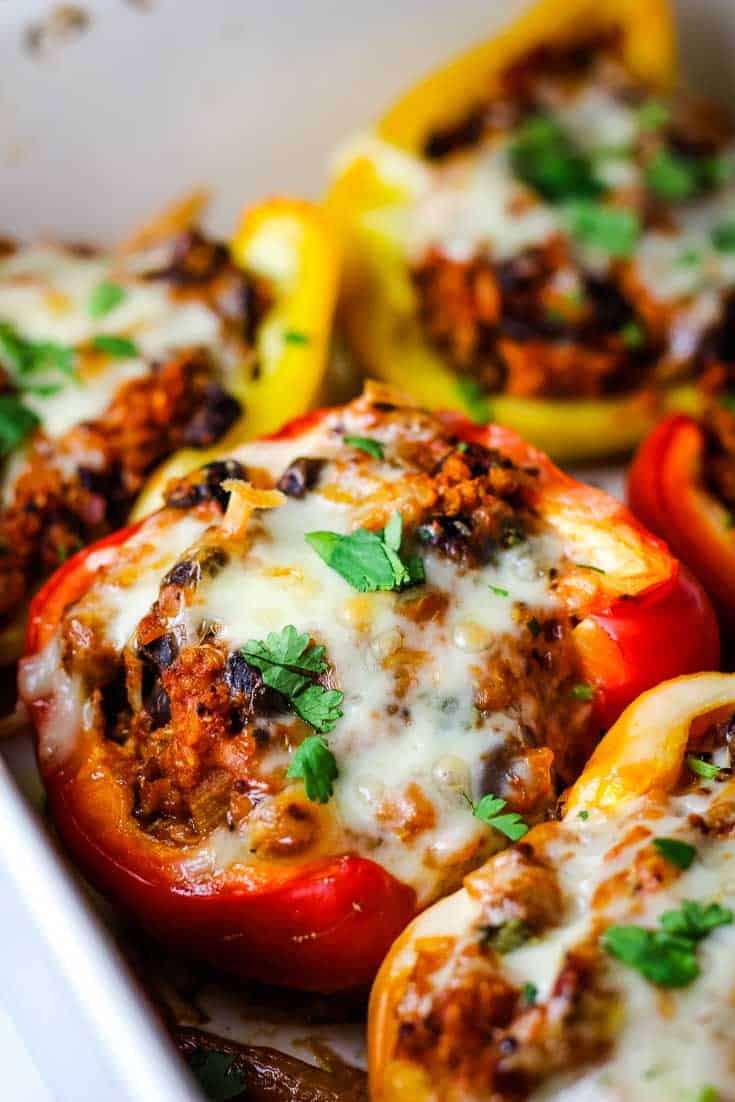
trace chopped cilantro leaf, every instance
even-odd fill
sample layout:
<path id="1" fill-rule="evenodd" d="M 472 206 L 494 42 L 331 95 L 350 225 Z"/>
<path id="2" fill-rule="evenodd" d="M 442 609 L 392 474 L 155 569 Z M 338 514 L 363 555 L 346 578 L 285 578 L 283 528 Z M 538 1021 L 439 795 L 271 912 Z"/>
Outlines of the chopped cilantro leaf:
<path id="1" fill-rule="evenodd" d="M 724 908 L 715 902 L 703 906 L 698 901 L 684 900 L 679 909 L 666 912 L 660 916 L 660 924 L 667 934 L 682 936 L 698 942 L 719 926 L 732 924 L 734 916 L 730 908 Z"/>
<path id="2" fill-rule="evenodd" d="M 456 381 L 456 387 L 460 398 L 468 414 L 476 423 L 487 424 L 492 418 L 492 408 L 489 400 L 477 380 L 469 376 L 459 376 Z"/>
<path id="3" fill-rule="evenodd" d="M 8 322 L 0 322 L 0 363 L 5 366 L 16 384 L 23 389 L 29 375 L 43 371 L 56 371 L 68 376 L 74 376 L 75 351 L 72 347 L 49 341 L 33 341 L 25 339 Z"/>
<path id="4" fill-rule="evenodd" d="M 424 565 L 420 558 L 413 557 L 405 561 L 399 556 L 402 537 L 402 519 L 400 513 L 394 512 L 383 532 L 375 532 L 360 528 L 348 535 L 325 531 L 307 533 L 305 539 L 326 564 L 337 572 L 354 588 L 361 592 L 374 592 L 380 590 L 398 590 L 422 583 L 425 579 Z"/>
<path id="5" fill-rule="evenodd" d="M 566 205 L 566 212 L 570 233 L 579 243 L 599 250 L 612 256 L 621 257 L 629 256 L 637 242 L 640 232 L 640 220 L 633 210 L 609 206 L 589 200 L 577 200 Z"/>
<path id="6" fill-rule="evenodd" d="M 325 671 L 327 667 L 324 657 L 324 647 L 309 643 L 309 635 L 299 635 L 294 625 L 287 625 L 280 633 L 270 632 L 265 641 L 251 640 L 241 650 L 248 663 L 260 670 L 265 684 L 285 696 L 298 715 L 322 734 L 330 731 L 342 715 L 341 706 L 344 694 L 336 690 L 326 690 L 316 680 L 317 675 Z"/>
<path id="7" fill-rule="evenodd" d="M 589 812 L 585 810 L 578 811 L 577 817 L 584 821 L 588 820 L 589 816 Z"/>
<path id="8" fill-rule="evenodd" d="M 585 701 L 589 701 L 593 699 L 596 691 L 592 685 L 584 683 L 580 683 L 573 686 L 570 691 L 570 696 L 575 699 Z"/>
<path id="9" fill-rule="evenodd" d="M 572 198 L 591 198 L 599 195 L 602 190 L 594 175 L 592 161 L 577 149 L 557 121 L 546 115 L 536 115 L 528 120 L 519 130 L 510 148 L 510 164 L 515 175 L 527 185 L 551 202 L 558 202 Z"/>
<path id="10" fill-rule="evenodd" d="M 88 314 L 93 319 L 100 319 L 122 303 L 126 296 L 124 289 L 119 284 L 109 281 L 104 281 L 96 286 L 90 296 L 88 304 Z"/>
<path id="11" fill-rule="evenodd" d="M 690 754 L 686 758 L 686 763 L 690 771 L 706 779 L 714 779 L 720 774 L 720 768 L 716 765 Z"/>
<path id="12" fill-rule="evenodd" d="M 663 837 L 653 838 L 653 844 L 657 852 L 672 864 L 683 870 L 689 869 L 696 855 L 696 848 L 680 840 Z"/>
<path id="13" fill-rule="evenodd" d="M 336 761 L 324 738 L 317 734 L 306 738 L 295 751 L 286 774 L 288 778 L 303 779 L 307 796 L 312 802 L 327 803 L 333 793 L 333 782 L 339 777 Z"/>
<path id="14" fill-rule="evenodd" d="M 466 796 L 472 810 L 473 815 L 489 826 L 493 827 L 512 841 L 516 841 L 523 837 L 528 831 L 528 827 L 516 812 L 501 813 L 506 805 L 506 800 L 488 793 L 475 804 Z"/>
<path id="15" fill-rule="evenodd" d="M 705 187 L 719 187 L 729 182 L 732 178 L 735 167 L 730 157 L 721 155 L 702 158 L 699 163 L 701 179 Z"/>
<path id="16" fill-rule="evenodd" d="M 623 343 L 627 348 L 634 349 L 642 347 L 645 343 L 646 339 L 646 335 L 642 326 L 639 322 L 632 320 L 625 324 L 620 330 L 620 336 Z"/>
<path id="17" fill-rule="evenodd" d="M 494 585 L 490 584 L 488 587 L 492 593 L 498 596 L 506 598 L 509 597 L 509 592 L 507 589 Z"/>
<path id="18" fill-rule="evenodd" d="M 529 1006 L 534 1004 L 537 998 L 538 992 L 536 985 L 530 982 L 526 982 L 522 988 L 521 997 L 524 1004 Z"/>
<path id="19" fill-rule="evenodd" d="M 701 263 L 701 254 L 696 248 L 691 247 L 682 250 L 678 255 L 676 259 L 676 264 L 682 267 L 695 267 Z"/>
<path id="20" fill-rule="evenodd" d="M 288 344 L 303 346 L 308 344 L 311 341 L 309 335 L 303 332 L 295 330 L 286 330 L 283 335 L 284 341 Z"/>
<path id="21" fill-rule="evenodd" d="M 633 925 L 610 926 L 603 935 L 602 944 L 607 952 L 622 962 L 638 971 L 647 979 L 661 986 L 673 988 L 686 986 L 699 976 L 699 966 L 696 959 L 696 947 L 689 938 L 674 936 L 664 931 L 652 930 Z"/>
<path id="22" fill-rule="evenodd" d="M 372 438 L 359 436 L 345 435 L 343 439 L 345 443 L 372 456 L 377 459 L 382 460 L 384 457 L 384 447 L 382 443 Z"/>
<path id="23" fill-rule="evenodd" d="M 678 910 L 666 912 L 660 918 L 661 930 L 652 930 L 633 925 L 610 926 L 603 935 L 602 944 L 608 953 L 637 970 L 649 980 L 663 987 L 684 987 L 696 979 L 700 971 L 696 956 L 697 943 L 719 926 L 733 923 L 733 911 L 714 903 L 703 905 L 695 901 L 685 900 Z"/>
<path id="24" fill-rule="evenodd" d="M 659 150 L 646 167 L 645 178 L 648 189 L 659 198 L 675 203 L 684 201 L 695 195 L 699 188 L 699 173 L 697 163 L 666 148 Z"/>
<path id="25" fill-rule="evenodd" d="M 244 1076 L 234 1065 L 234 1056 L 223 1052 L 210 1051 L 205 1053 L 195 1052 L 188 1059 L 189 1065 L 200 1086 L 209 1102 L 226 1102 L 245 1092 L 248 1087 Z"/>
<path id="26" fill-rule="evenodd" d="M 20 399 L 15 395 L 9 393 L 0 395 L 0 457 L 5 457 L 9 454 L 32 432 L 37 428 L 40 423 L 39 419 L 33 411 L 24 405 Z"/>
<path id="27" fill-rule="evenodd" d="M 652 98 L 642 104 L 637 113 L 637 119 L 640 130 L 649 132 L 659 130 L 666 126 L 670 120 L 671 114 L 669 106 L 660 100 Z"/>
<path id="28" fill-rule="evenodd" d="M 711 237 L 713 245 L 718 251 L 725 252 L 735 252 L 735 217 L 718 225 L 712 230 Z"/>
<path id="29" fill-rule="evenodd" d="M 139 351 L 135 342 L 129 338 L 113 335 L 100 334 L 94 337 L 91 342 L 92 346 L 95 350 L 108 355 L 113 358 L 133 358 L 139 356 Z"/>

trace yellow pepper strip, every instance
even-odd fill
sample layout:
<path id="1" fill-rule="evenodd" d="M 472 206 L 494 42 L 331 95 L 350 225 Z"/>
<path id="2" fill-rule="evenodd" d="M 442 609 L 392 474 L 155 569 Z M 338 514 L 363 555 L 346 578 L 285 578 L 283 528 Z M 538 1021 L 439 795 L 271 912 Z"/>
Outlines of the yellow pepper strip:
<path id="1" fill-rule="evenodd" d="M 175 454 L 154 473 L 140 496 L 131 515 L 132 521 L 160 506 L 165 485 L 172 477 L 181 477 L 193 469 L 255 437 L 271 433 L 287 421 L 307 411 L 319 395 L 326 366 L 338 278 L 337 253 L 326 218 L 316 206 L 300 199 L 271 198 L 245 211 L 230 246 L 234 262 L 244 269 L 265 280 L 275 300 L 259 327 L 256 339 L 257 377 L 253 378 L 250 368 L 228 385 L 243 407 L 243 415 L 222 440 L 210 450 L 187 448 Z"/>
<path id="2" fill-rule="evenodd" d="M 622 57 L 631 70 L 655 90 L 667 89 L 674 76 L 674 49 L 672 25 L 667 0 L 544 0 L 486 44 L 472 49 L 418 84 L 379 123 L 375 133 L 357 141 L 337 159 L 336 174 L 325 202 L 343 248 L 343 280 L 341 315 L 348 342 L 365 371 L 408 390 L 424 406 L 470 412 L 457 386 L 457 376 L 425 336 L 405 256 L 409 209 L 425 183 L 428 170 L 420 154 L 427 136 L 465 117 L 475 105 L 492 95 L 507 67 L 540 45 L 559 45 L 617 28 L 621 33 Z M 677 386 L 663 395 L 648 391 L 611 399 L 565 400 L 490 396 L 490 418 L 512 427 L 560 462 L 573 462 L 629 450 L 645 434 L 665 408 L 695 412 L 699 406 L 693 386 Z"/>
<path id="3" fill-rule="evenodd" d="M 692 723 L 698 717 L 724 706 L 735 704 L 735 674 L 706 673 L 673 679 L 643 694 L 627 708 L 601 741 L 579 778 L 565 798 L 565 815 L 572 815 L 584 810 L 611 808 L 623 800 L 642 796 L 652 791 L 666 791 L 674 785 L 680 775 Z"/>
<path id="4" fill-rule="evenodd" d="M 420 153 L 431 132 L 443 129 L 462 119 L 475 104 L 486 101 L 500 90 L 502 76 L 507 69 L 540 46 L 560 47 L 610 31 L 619 31 L 622 62 L 630 72 L 655 90 L 666 91 L 671 85 L 675 69 L 675 47 L 669 0 L 542 0 L 489 40 L 467 51 L 417 84 L 394 105 L 377 125 L 380 138 L 411 152 Z"/>

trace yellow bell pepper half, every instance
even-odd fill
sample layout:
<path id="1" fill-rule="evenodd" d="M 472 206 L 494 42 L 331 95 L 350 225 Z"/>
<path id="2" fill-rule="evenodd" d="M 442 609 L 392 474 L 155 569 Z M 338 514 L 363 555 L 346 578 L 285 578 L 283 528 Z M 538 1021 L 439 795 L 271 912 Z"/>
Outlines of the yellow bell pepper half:
<path id="1" fill-rule="evenodd" d="M 420 191 L 429 170 L 420 153 L 429 134 L 458 122 L 500 87 L 501 77 L 508 68 L 539 45 L 564 45 L 617 29 L 623 62 L 654 91 L 664 91 L 673 83 L 675 51 L 671 16 L 667 0 L 544 0 L 489 41 L 468 51 L 415 86 L 381 119 L 373 133 L 358 139 L 337 158 L 336 171 L 326 202 L 342 245 L 343 275 L 341 315 L 348 344 L 367 373 L 395 383 L 431 408 L 450 408 L 472 413 L 458 388 L 457 377 L 424 334 L 418 314 L 418 303 L 406 263 L 404 245 L 410 204 Z M 693 386 L 678 386 L 663 396 L 648 391 L 611 399 L 560 400 L 490 395 L 490 418 L 510 426 L 559 461 L 571 462 L 629 450 L 648 430 L 664 407 L 690 411 L 698 407 Z"/>
<path id="2" fill-rule="evenodd" d="M 735 674 L 703 673 L 666 681 L 633 701 L 602 740 L 576 784 L 569 791 L 565 804 L 565 818 L 573 819 L 583 812 L 611 813 L 625 801 L 649 795 L 663 797 L 675 788 L 681 774 L 693 726 L 703 717 L 717 715 L 721 708 L 731 714 L 735 704 Z M 417 1063 L 397 1057 L 400 1017 L 398 1010 L 415 960 L 417 943 L 441 942 L 466 928 L 474 913 L 470 893 L 464 888 L 424 911 L 397 939 L 381 967 L 371 994 L 368 1027 L 368 1044 L 371 1097 L 380 1102 L 398 1102 L 409 1097 L 413 1102 L 429 1102 L 437 1097 L 428 1070 Z M 552 821 L 536 825 L 523 839 L 522 846 L 545 844 L 558 825 Z M 481 870 L 469 879 L 483 875 Z"/>
<path id="3" fill-rule="evenodd" d="M 171 478 L 179 477 L 251 439 L 271 433 L 287 421 L 307 411 L 318 399 L 323 383 L 328 356 L 332 319 L 336 300 L 339 268 L 334 237 L 324 213 L 315 205 L 303 200 L 274 197 L 245 210 L 229 247 L 236 265 L 266 281 L 274 299 L 256 335 L 257 376 L 249 369 L 228 385 L 243 406 L 243 415 L 224 437 L 211 449 L 186 448 L 175 454 L 153 473 L 136 504 L 130 519 L 134 520 L 162 505 L 164 487 Z"/>

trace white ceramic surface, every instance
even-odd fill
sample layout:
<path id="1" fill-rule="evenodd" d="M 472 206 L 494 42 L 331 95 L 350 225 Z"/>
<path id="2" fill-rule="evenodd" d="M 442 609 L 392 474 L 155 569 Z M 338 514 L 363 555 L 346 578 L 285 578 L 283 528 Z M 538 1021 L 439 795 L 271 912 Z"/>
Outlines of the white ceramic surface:
<path id="1" fill-rule="evenodd" d="M 329 151 L 348 133 L 366 123 L 406 83 L 454 51 L 478 38 L 522 6 L 519 0 L 287 0 L 96 0 L 80 6 L 89 26 L 61 42 L 47 37 L 37 52 L 28 49 L 34 30 L 55 6 L 43 0 L 0 0 L 0 232 L 26 237 L 43 231 L 82 239 L 112 239 L 170 197 L 196 183 L 214 187 L 213 225 L 226 232 L 242 204 L 274 190 L 319 194 Z M 182 1102 L 195 1097 L 66 870 L 48 844 L 0 763 L 0 1097 L 5 1102 Z M 735 0 L 692 0 L 678 4 L 689 67 L 703 88 L 724 95 L 733 92 L 732 57 L 735 44 Z"/>

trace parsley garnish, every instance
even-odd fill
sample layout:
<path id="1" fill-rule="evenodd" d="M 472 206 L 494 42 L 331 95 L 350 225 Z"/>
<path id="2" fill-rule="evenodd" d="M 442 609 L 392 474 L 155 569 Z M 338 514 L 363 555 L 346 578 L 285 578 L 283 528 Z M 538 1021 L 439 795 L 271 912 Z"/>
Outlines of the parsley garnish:
<path id="1" fill-rule="evenodd" d="M 600 250 L 612 256 L 625 257 L 630 255 L 638 239 L 640 232 L 640 221 L 635 211 L 605 205 L 591 200 L 578 200 L 566 206 L 570 234 L 580 243 Z"/>
<path id="2" fill-rule="evenodd" d="M 682 267 L 693 267 L 701 263 L 701 254 L 696 248 L 690 247 L 681 251 L 676 258 L 675 263 Z"/>
<path id="3" fill-rule="evenodd" d="M 717 225 L 713 230 L 711 235 L 712 243 L 717 250 L 723 252 L 735 252 L 735 218 Z"/>
<path id="4" fill-rule="evenodd" d="M 637 321 L 631 320 L 624 325 L 620 330 L 620 337 L 623 343 L 627 348 L 634 349 L 640 348 L 645 344 L 646 338 L 645 332 L 641 324 Z"/>
<path id="5" fill-rule="evenodd" d="M 510 164 L 516 176 L 552 203 L 575 197 L 589 198 L 599 195 L 601 188 L 594 175 L 591 160 L 578 150 L 556 120 L 546 115 L 536 115 L 528 120 L 519 130 L 510 148 Z"/>
<path id="6" fill-rule="evenodd" d="M 664 987 L 683 987 L 691 983 L 699 974 L 695 946 L 689 939 L 672 936 L 662 931 L 656 931 L 633 925 L 627 926 L 610 926 L 603 935 L 602 944 L 607 952 L 625 964 L 637 970 L 647 979 Z"/>
<path id="7" fill-rule="evenodd" d="M 40 422 L 38 417 L 32 410 L 25 406 L 17 396 L 12 394 L 1 394 L 0 399 L 0 457 L 4 457 L 11 453 L 25 438 L 39 426 Z"/>
<path id="8" fill-rule="evenodd" d="M 95 350 L 106 354 L 113 358 L 131 358 L 139 356 L 139 351 L 135 342 L 129 338 L 112 335 L 101 334 L 94 337 L 91 342 L 92 346 Z"/>
<path id="9" fill-rule="evenodd" d="M 526 982 L 522 989 L 521 996 L 523 1003 L 529 1006 L 532 1005 L 536 1002 L 538 991 L 536 985 L 530 982 Z"/>
<path id="10" fill-rule="evenodd" d="M 684 900 L 678 910 L 668 911 L 661 915 L 660 922 L 666 933 L 688 938 L 694 941 L 702 940 L 718 926 L 732 924 L 734 916 L 732 910 L 724 908 L 715 902 L 703 905 L 696 901 Z"/>
<path id="11" fill-rule="evenodd" d="M 308 344 L 310 340 L 309 335 L 301 331 L 293 330 L 286 330 L 283 335 L 284 341 L 288 344 L 303 346 Z"/>
<path id="12" fill-rule="evenodd" d="M 404 562 L 400 556 L 402 536 L 402 518 L 400 513 L 394 512 L 384 530 L 375 532 L 360 528 L 347 536 L 325 530 L 307 533 L 305 539 L 327 565 L 336 571 L 354 588 L 361 592 L 374 592 L 380 590 L 398 590 L 425 582 L 424 562 L 417 556 Z"/>
<path id="13" fill-rule="evenodd" d="M 570 691 L 570 696 L 575 699 L 584 701 L 588 701 L 592 700 L 595 694 L 595 690 L 593 686 L 585 683 L 580 683 L 573 686 Z"/>
<path id="14" fill-rule="evenodd" d="M 74 376 L 75 351 L 72 347 L 49 341 L 35 341 L 24 339 L 8 322 L 0 322 L 0 360 L 9 370 L 18 386 L 23 388 L 26 378 L 33 373 L 46 370 L 55 370 L 65 375 Z"/>
<path id="15" fill-rule="evenodd" d="M 683 870 L 689 869 L 696 855 L 696 849 L 691 845 L 676 839 L 660 837 L 653 839 L 653 844 L 658 853 L 672 864 Z"/>
<path id="16" fill-rule="evenodd" d="M 336 761 L 324 738 L 317 734 L 306 738 L 297 749 L 294 754 L 286 774 L 287 777 L 303 779 L 307 796 L 311 801 L 327 803 L 333 793 L 333 782 L 339 776 Z"/>
<path id="17" fill-rule="evenodd" d="M 120 304 L 126 297 L 124 289 L 119 284 L 109 281 L 103 281 L 91 293 L 88 304 L 88 314 L 93 319 L 98 319 L 104 316 Z"/>
<path id="18" fill-rule="evenodd" d="M 456 381 L 456 387 L 460 398 L 469 416 L 478 424 L 487 424 L 492 418 L 492 408 L 489 400 L 477 380 L 468 376 L 459 376 Z"/>
<path id="19" fill-rule="evenodd" d="M 299 635 L 294 625 L 287 625 L 280 633 L 270 632 L 265 641 L 251 640 L 242 648 L 242 653 L 248 663 L 261 671 L 264 683 L 287 698 L 296 713 L 320 733 L 331 731 L 342 714 L 343 693 L 336 690 L 325 690 L 315 679 L 328 668 L 324 659 L 325 647 L 310 643 L 308 634 Z"/>
<path id="20" fill-rule="evenodd" d="M 384 447 L 382 443 L 372 438 L 359 436 L 345 435 L 343 439 L 345 443 L 372 456 L 377 459 L 382 460 L 384 457 Z"/>
<path id="21" fill-rule="evenodd" d="M 663 102 L 657 99 L 649 99 L 638 108 L 637 117 L 638 125 L 641 130 L 650 132 L 661 129 L 667 125 L 670 119 L 671 114 L 669 106 Z"/>
<path id="22" fill-rule="evenodd" d="M 660 918 L 661 930 L 652 930 L 633 925 L 610 926 L 601 937 L 604 949 L 625 964 L 635 969 L 652 982 L 670 988 L 687 986 L 701 973 L 696 957 L 696 944 L 718 926 L 733 923 L 733 912 L 714 903 L 704 906 L 694 901 L 683 901 L 681 909 L 664 913 Z"/>
<path id="23" fill-rule="evenodd" d="M 212 1051 L 205 1053 L 195 1052 L 189 1058 L 189 1065 L 200 1086 L 210 1102 L 226 1102 L 245 1092 L 247 1085 L 244 1075 L 234 1065 L 234 1057 L 227 1053 Z"/>
<path id="24" fill-rule="evenodd" d="M 700 184 L 700 169 L 695 161 L 679 155 L 668 149 L 661 149 L 647 165 L 645 176 L 647 188 L 657 197 L 674 203 L 684 201 L 690 198 L 698 191 Z"/>
<path id="25" fill-rule="evenodd" d="M 515 812 L 501 813 L 507 802 L 503 799 L 489 794 L 482 797 L 476 805 L 464 794 L 472 810 L 473 815 L 489 826 L 493 827 L 512 841 L 517 841 L 527 833 L 529 828 Z"/>
<path id="26" fill-rule="evenodd" d="M 577 817 L 584 821 L 588 820 L 589 816 L 589 812 L 585 810 L 578 811 Z"/>
<path id="27" fill-rule="evenodd" d="M 690 771 L 706 779 L 715 779 L 719 774 L 721 769 L 717 765 L 707 762 L 702 759 L 690 754 L 686 758 L 686 764 Z"/>
<path id="28" fill-rule="evenodd" d="M 498 596 L 506 598 L 509 597 L 509 590 L 495 585 L 490 584 L 488 587 L 492 593 Z"/>

